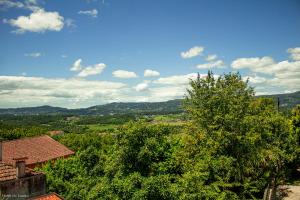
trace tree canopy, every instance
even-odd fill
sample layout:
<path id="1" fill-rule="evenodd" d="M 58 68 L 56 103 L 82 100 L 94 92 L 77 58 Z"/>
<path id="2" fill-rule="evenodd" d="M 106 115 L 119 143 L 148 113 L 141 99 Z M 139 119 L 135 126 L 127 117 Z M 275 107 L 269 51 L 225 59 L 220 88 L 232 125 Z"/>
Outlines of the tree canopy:
<path id="1" fill-rule="evenodd" d="M 286 116 L 279 112 L 273 99 L 255 97 L 254 89 L 244 82 L 240 74 L 232 73 L 216 76 L 210 71 L 205 78 L 199 77 L 191 81 L 184 102 L 185 116 L 181 126 L 168 124 L 156 123 L 144 120 L 132 121 L 101 133 L 87 129 L 80 129 L 86 119 L 90 123 L 97 121 L 99 117 L 87 118 L 75 122 L 67 132 L 54 138 L 77 152 L 70 158 L 48 163 L 39 169 L 46 174 L 48 191 L 58 193 L 67 199 L 221 199 L 262 199 L 264 189 L 271 183 L 279 184 L 294 176 L 295 170 L 299 166 L 300 140 L 300 106 L 296 107 L 290 115 Z M 115 119 L 113 123 L 123 120 Z M 64 123 L 62 119 L 60 124 Z"/>

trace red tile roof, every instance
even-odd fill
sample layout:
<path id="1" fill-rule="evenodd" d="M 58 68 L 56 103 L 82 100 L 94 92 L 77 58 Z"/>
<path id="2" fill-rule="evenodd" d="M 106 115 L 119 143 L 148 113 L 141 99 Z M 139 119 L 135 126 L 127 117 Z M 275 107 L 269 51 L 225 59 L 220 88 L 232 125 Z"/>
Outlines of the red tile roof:
<path id="1" fill-rule="evenodd" d="M 50 137 L 45 135 L 46 136 L 41 136 L 14 140 L 8 141 L 3 142 L 2 147 L 2 162 L 9 164 L 14 164 L 14 158 L 27 157 L 26 162 L 26 166 L 34 165 L 40 163 L 42 163 L 62 157 L 66 157 L 75 153 L 60 143 L 56 141 Z"/>
<path id="2" fill-rule="evenodd" d="M 11 165 L 6 164 L 2 162 L 0 162 L 0 182 L 2 181 L 6 181 L 16 179 L 16 168 Z M 31 176 L 33 176 L 37 174 L 42 174 L 38 172 L 34 172 L 32 171 L 28 168 L 26 168 L 26 175 L 27 173 L 26 177 Z"/>
<path id="3" fill-rule="evenodd" d="M 53 192 L 53 193 L 48 194 L 39 196 L 37 197 L 32 198 L 29 200 L 62 200 L 64 199 L 57 194 Z"/>

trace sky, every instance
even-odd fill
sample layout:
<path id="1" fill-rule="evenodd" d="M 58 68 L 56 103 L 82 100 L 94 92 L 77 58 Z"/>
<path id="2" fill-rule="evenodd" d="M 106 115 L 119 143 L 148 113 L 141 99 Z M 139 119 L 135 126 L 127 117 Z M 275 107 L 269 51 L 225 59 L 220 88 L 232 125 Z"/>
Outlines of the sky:
<path id="1" fill-rule="evenodd" d="M 300 90 L 300 0 L 294 0 L 169 0 L 50 0 L 0 0 L 0 108 L 9 108 L 47 105 L 71 108 L 78 108 L 114 102 L 155 102 L 183 98 L 190 79 L 195 78 L 199 72 L 202 78 L 211 69 L 216 77 L 231 72 L 239 72 L 245 80 L 249 79 L 249 84 L 254 87 L 257 95 L 266 94 L 287 93 Z"/>

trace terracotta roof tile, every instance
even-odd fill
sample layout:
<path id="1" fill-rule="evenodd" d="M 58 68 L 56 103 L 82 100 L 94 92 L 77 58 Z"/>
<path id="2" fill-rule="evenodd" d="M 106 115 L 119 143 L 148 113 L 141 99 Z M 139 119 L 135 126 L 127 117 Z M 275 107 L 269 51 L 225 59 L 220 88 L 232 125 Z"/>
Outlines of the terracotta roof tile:
<path id="1" fill-rule="evenodd" d="M 6 164 L 2 162 L 0 162 L 0 182 L 2 181 L 6 181 L 16 179 L 16 168 L 11 165 Z M 26 177 L 31 176 L 33 176 L 37 174 L 42 174 L 38 172 L 34 172 L 32 171 L 28 168 L 26 168 L 26 175 L 27 173 Z"/>
<path id="2" fill-rule="evenodd" d="M 2 147 L 2 153 L 3 151 L 2 160 L 3 162 L 9 164 L 14 164 L 14 158 L 27 157 L 26 161 L 26 165 L 30 165 L 39 163 L 43 163 L 57 158 L 64 157 L 74 154 L 75 153 L 60 143 L 46 135 L 45 136 L 41 136 L 14 140 L 8 141 L 3 142 Z"/>
<path id="3" fill-rule="evenodd" d="M 49 194 L 43 195 L 29 199 L 32 200 L 62 200 L 64 199 L 57 194 L 55 193 L 51 193 Z"/>

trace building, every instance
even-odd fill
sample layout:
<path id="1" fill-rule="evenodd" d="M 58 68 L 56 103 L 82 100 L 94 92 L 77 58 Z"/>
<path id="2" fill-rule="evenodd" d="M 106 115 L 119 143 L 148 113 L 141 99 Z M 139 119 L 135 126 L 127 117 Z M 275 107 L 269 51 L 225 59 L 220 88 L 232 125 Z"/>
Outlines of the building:
<path id="1" fill-rule="evenodd" d="M 18 199 L 53 200 L 60 200 L 64 199 L 55 193 L 46 194 L 46 177 L 44 173 L 32 171 L 33 168 L 48 161 L 53 161 L 59 158 L 65 158 L 75 153 L 49 136 L 39 136 L 37 137 L 26 138 L 2 142 L 0 140 L 0 199 Z"/>
<path id="2" fill-rule="evenodd" d="M 25 160 L 28 158 L 24 157 L 22 158 L 14 159 L 15 163 L 14 165 L 7 164 L 0 161 L 0 199 L 26 199 L 32 197 L 39 196 L 45 194 L 46 190 L 46 178 L 44 174 L 39 172 L 35 172 L 25 166 Z"/>
<path id="3" fill-rule="evenodd" d="M 2 142 L 2 162 L 12 166 L 15 163 L 14 158 L 18 158 L 27 157 L 26 162 L 26 167 L 33 169 L 41 164 L 45 163 L 48 161 L 55 160 L 59 158 L 65 158 L 75 153 L 60 143 L 56 141 L 50 137 L 46 135 L 43 136 L 40 136 L 7 141 Z M 1 152 L 0 155 L 1 157 Z"/>

